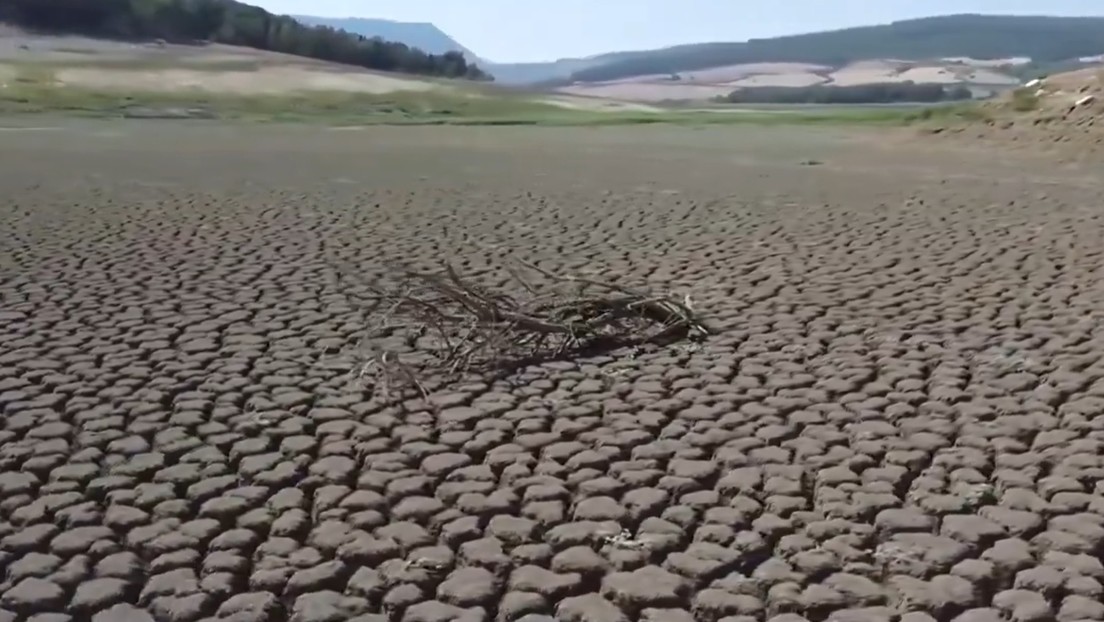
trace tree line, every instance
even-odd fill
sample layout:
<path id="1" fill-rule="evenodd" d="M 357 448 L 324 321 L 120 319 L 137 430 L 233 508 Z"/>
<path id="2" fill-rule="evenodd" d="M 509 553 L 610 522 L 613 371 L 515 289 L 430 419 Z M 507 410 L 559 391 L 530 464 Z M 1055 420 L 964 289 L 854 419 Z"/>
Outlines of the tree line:
<path id="1" fill-rule="evenodd" d="M 306 26 L 290 17 L 274 15 L 261 8 L 229 0 L 0 0 L 0 20 L 35 31 L 78 34 L 101 37 L 128 39 L 160 39 L 173 42 L 209 41 L 295 55 L 378 70 L 466 79 L 489 80 L 490 76 L 455 51 L 435 56 L 400 43 L 365 37 L 333 28 Z"/>
<path id="2" fill-rule="evenodd" d="M 946 101 L 959 101 L 971 99 L 973 95 L 970 89 L 963 85 L 918 84 L 911 82 L 896 83 L 877 83 L 845 86 L 817 85 L 802 87 L 760 87 L 740 89 L 723 98 L 726 103 L 747 104 L 874 104 L 897 103 L 934 103 Z"/>
<path id="3" fill-rule="evenodd" d="M 1104 18 L 1082 17 L 954 15 L 901 21 L 890 24 L 731 43 L 694 44 L 630 54 L 618 60 L 575 72 L 570 81 L 595 82 L 641 75 L 668 74 L 736 64 L 767 62 L 801 62 L 837 67 L 854 61 L 884 58 L 935 59 L 950 57 L 969 57 L 979 59 L 998 59 L 1027 56 L 1037 63 L 1051 63 L 1104 53 Z"/>

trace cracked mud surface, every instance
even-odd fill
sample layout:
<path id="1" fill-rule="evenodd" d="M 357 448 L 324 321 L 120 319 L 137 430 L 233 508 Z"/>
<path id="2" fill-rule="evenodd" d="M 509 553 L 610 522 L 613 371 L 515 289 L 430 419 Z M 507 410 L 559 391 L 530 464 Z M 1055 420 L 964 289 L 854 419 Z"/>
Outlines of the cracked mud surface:
<path id="1" fill-rule="evenodd" d="M 1081 171 L 969 152 L 878 149 L 805 128 L 548 130 L 432 128 L 332 132 L 318 129 L 89 124 L 50 132 L 6 133 L 0 157 L 0 621 L 442 622 L 448 620 L 605 622 L 1104 621 L 1104 383 L 1102 183 Z M 432 260 L 450 251 L 475 272 L 509 248 L 555 270 L 615 275 L 688 294 L 724 333 L 699 346 L 531 366 L 508 381 L 470 382 L 389 408 L 359 389 L 340 360 L 366 327 L 349 289 L 334 279 L 333 256 L 376 274 L 386 259 Z"/>

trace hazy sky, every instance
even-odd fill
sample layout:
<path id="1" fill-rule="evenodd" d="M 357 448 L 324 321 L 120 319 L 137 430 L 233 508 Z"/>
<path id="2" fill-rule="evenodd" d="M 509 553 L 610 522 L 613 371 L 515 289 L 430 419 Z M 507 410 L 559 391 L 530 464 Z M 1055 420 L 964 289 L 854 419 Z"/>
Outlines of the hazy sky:
<path id="1" fill-rule="evenodd" d="M 408 21 L 431 22 L 478 55 L 499 62 L 542 61 L 611 51 L 652 48 L 683 43 L 741 40 L 892 21 L 898 19 L 954 13 L 1042 14 L 1104 16 L 1104 0 L 791 0 L 317 0 L 245 0 L 278 13 L 306 14 L 334 17 L 369 17 Z"/>

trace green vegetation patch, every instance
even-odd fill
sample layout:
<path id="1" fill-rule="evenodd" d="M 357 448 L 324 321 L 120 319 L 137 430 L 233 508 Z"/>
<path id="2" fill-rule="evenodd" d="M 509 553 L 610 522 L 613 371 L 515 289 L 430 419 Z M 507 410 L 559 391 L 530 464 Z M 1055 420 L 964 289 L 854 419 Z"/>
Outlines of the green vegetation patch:
<path id="1" fill-rule="evenodd" d="M 123 92 L 64 86 L 51 83 L 45 77 L 35 80 L 17 80 L 0 91 L 0 114 L 55 113 L 74 116 L 132 118 L 209 118 L 252 121 L 316 121 L 335 124 L 348 123 L 385 123 L 446 122 L 450 120 L 483 118 L 504 120 L 542 117 L 560 111 L 554 107 L 520 99 L 504 98 L 470 97 L 444 91 L 402 91 L 382 95 L 345 92 L 302 92 L 283 95 L 244 95 L 206 92 L 197 90 L 174 92 Z"/>
<path id="2" fill-rule="evenodd" d="M 911 123 L 924 122 L 959 123 L 968 123 L 991 120 L 991 114 L 988 108 L 978 103 L 962 103 L 960 104 L 934 106 L 911 112 L 906 117 L 906 121 Z"/>
<path id="3" fill-rule="evenodd" d="M 1011 105 L 1012 109 L 1017 112 L 1029 112 L 1038 109 L 1040 103 L 1039 98 L 1031 88 L 1021 88 L 1015 90 L 1012 94 Z"/>
<path id="4" fill-rule="evenodd" d="M 193 90 L 173 92 L 125 92 L 90 89 L 57 84 L 45 68 L 22 66 L 17 80 L 0 89 L 0 114 L 52 113 L 67 116 L 110 118 L 218 119 L 257 122 L 301 122 L 334 125 L 408 124 L 594 126 L 615 125 L 678 124 L 706 126 L 728 124 L 776 125 L 897 124 L 907 122 L 918 110 L 910 107 L 786 106 L 675 108 L 653 111 L 618 111 L 573 109 L 555 105 L 531 94 L 448 88 L 420 91 L 400 91 L 384 94 L 323 91 L 302 92 L 280 95 L 242 95 Z"/>
<path id="5" fill-rule="evenodd" d="M 165 92 L 145 92 L 108 87 L 98 88 L 61 84 L 56 75 L 66 68 L 88 66 L 106 70 L 144 68 L 156 71 L 159 67 L 122 61 L 116 66 L 101 59 L 95 62 L 24 62 L 0 66 L 15 77 L 0 89 L 0 115 L 46 113 L 68 116 L 106 118 L 213 119 L 256 122 L 304 122 L 331 125 L 420 124 L 588 126 L 674 124 L 705 126 L 738 124 L 763 125 L 902 124 L 920 110 L 916 107 L 896 106 L 732 104 L 691 107 L 672 106 L 653 110 L 621 110 L 573 108 L 555 103 L 547 93 L 506 90 L 477 83 L 440 80 L 433 88 L 376 94 L 346 91 L 304 91 L 279 94 L 239 94 L 193 89 Z M 185 68 L 177 59 L 173 67 Z"/>

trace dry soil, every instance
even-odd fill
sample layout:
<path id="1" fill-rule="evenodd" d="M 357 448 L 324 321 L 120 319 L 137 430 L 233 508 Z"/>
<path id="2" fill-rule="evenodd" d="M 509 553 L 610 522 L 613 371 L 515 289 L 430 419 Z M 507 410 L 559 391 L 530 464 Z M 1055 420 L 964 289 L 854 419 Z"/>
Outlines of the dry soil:
<path id="1" fill-rule="evenodd" d="M 954 124 L 944 128 L 932 128 L 944 136 L 977 144 L 988 143 L 1000 149 L 1028 149 L 1039 152 L 1047 151 L 1052 158 L 1065 159 L 1099 155 L 1104 145 L 1104 67 L 1096 66 L 1089 68 L 1054 75 L 1035 82 L 1018 93 L 1013 93 L 983 105 L 982 110 L 988 118 L 965 124 Z"/>
<path id="2" fill-rule="evenodd" d="M 122 42 L 75 36 L 48 36 L 25 33 L 0 25 L 0 90 L 28 77 L 59 87 L 129 94 L 208 92 L 226 95 L 290 95 L 310 92 L 375 94 L 432 92 L 459 97 L 495 97 L 494 87 L 476 88 L 473 83 L 455 80 L 420 78 L 411 75 L 381 72 L 248 48 L 218 44 L 192 45 Z M 533 93 L 533 100 L 564 108 L 597 111 L 623 111 L 650 112 L 658 110 L 643 104 L 562 94 Z"/>
<path id="3" fill-rule="evenodd" d="M 357 622 L 470 620 L 698 622 L 1104 620 L 1104 384 L 1103 184 L 1092 168 L 1061 167 L 1030 155 L 854 140 L 825 130 L 730 128 L 376 128 L 360 131 L 135 123 L 123 125 L 81 123 L 0 131 L 0 620 Z M 705 343 L 533 366 L 504 381 L 470 382 L 389 408 L 367 392 L 347 359 L 366 329 L 356 286 L 337 278 L 338 259 L 373 277 L 387 260 L 454 259 L 475 273 L 510 249 L 550 268 L 686 292 L 723 333 Z"/>

